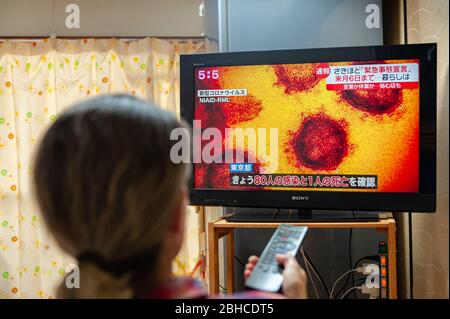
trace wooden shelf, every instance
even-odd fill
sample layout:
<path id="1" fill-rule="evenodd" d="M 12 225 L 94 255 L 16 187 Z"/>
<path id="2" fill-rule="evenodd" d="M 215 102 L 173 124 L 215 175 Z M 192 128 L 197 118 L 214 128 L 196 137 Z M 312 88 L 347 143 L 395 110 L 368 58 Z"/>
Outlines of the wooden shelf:
<path id="1" fill-rule="evenodd" d="M 234 229 L 261 228 L 277 228 L 284 221 L 274 222 L 228 222 L 223 217 L 208 224 L 208 244 L 209 276 L 209 290 L 210 294 L 217 294 L 219 291 L 219 272 L 218 243 L 219 239 L 223 238 L 227 241 L 226 250 L 226 270 L 227 276 L 226 281 L 227 289 L 227 293 L 232 293 L 234 290 Z M 391 213 L 380 213 L 377 221 L 365 221 L 357 222 L 353 221 L 337 222 L 289 222 L 290 225 L 307 226 L 310 228 L 322 229 L 349 228 L 372 228 L 386 232 L 387 236 L 388 254 L 388 284 L 389 288 L 388 295 L 391 300 L 397 298 L 396 254 L 396 232 L 395 221 Z"/>

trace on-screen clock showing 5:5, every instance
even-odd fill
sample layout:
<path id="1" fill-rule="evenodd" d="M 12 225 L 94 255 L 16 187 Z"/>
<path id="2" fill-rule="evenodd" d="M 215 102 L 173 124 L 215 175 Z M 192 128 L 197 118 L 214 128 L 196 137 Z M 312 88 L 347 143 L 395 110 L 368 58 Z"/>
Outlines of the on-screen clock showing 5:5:
<path id="1" fill-rule="evenodd" d="M 207 69 L 205 70 L 199 70 L 198 73 L 198 79 L 201 80 L 208 79 L 212 79 L 217 80 L 219 77 L 219 70 L 217 69 Z"/>

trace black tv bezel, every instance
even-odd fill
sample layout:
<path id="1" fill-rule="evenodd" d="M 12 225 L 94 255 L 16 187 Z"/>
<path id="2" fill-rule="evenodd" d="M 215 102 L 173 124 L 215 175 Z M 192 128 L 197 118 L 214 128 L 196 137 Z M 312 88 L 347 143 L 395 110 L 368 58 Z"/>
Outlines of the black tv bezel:
<path id="1" fill-rule="evenodd" d="M 405 212 L 436 212 L 436 83 L 437 43 L 424 44 L 394 45 L 309 49 L 200 54 L 184 55 L 180 56 L 180 89 L 181 117 L 190 124 L 194 117 L 195 96 L 194 91 L 194 72 L 197 67 L 272 64 L 306 63 L 352 61 L 367 61 L 405 59 L 420 59 L 420 117 L 419 192 L 415 193 L 358 192 L 269 190 L 218 190 L 194 188 L 193 165 L 189 188 L 191 205 L 218 206 L 285 208 L 304 209 L 349 210 Z M 303 200 L 293 200 L 293 196 L 309 197 Z"/>

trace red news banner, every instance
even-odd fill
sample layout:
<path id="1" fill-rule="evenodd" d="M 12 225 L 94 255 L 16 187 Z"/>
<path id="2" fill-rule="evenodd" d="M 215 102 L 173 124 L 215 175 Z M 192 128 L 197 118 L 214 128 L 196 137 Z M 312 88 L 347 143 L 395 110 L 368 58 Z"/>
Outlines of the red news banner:
<path id="1" fill-rule="evenodd" d="M 379 64 L 344 65 L 340 66 L 330 66 L 325 63 L 321 63 L 315 70 L 317 76 L 326 78 L 326 86 L 328 90 L 344 90 L 367 89 L 413 89 L 419 87 L 419 67 L 418 63 Z"/>

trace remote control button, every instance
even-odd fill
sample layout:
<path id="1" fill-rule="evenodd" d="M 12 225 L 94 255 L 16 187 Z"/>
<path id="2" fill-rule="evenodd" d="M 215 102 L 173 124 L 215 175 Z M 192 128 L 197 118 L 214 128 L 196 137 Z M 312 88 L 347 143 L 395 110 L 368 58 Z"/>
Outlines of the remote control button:
<path id="1" fill-rule="evenodd" d="M 261 265 L 261 268 L 263 272 L 268 272 L 270 268 L 270 265 Z"/>

